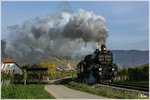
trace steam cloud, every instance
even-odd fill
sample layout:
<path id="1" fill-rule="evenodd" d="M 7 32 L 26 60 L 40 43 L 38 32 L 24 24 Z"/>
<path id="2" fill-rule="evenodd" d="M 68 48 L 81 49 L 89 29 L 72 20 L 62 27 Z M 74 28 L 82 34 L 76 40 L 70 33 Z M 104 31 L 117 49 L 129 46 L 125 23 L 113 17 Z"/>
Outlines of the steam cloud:
<path id="1" fill-rule="evenodd" d="M 105 19 L 102 16 L 94 14 L 93 12 L 88 12 L 82 9 L 79 9 L 76 13 L 64 12 L 57 13 L 52 15 L 50 15 L 43 19 L 41 19 L 37 17 L 31 20 L 28 20 L 21 25 L 16 25 L 12 26 L 8 26 L 9 34 L 8 38 L 2 41 L 3 43 L 2 47 L 3 47 L 2 53 L 14 59 L 15 61 L 23 63 L 34 63 L 38 61 L 44 57 L 51 56 L 53 56 L 61 58 L 72 59 L 78 56 L 81 56 L 87 54 L 92 51 L 99 47 L 101 44 L 105 44 L 106 41 L 108 36 L 108 31 Z"/>

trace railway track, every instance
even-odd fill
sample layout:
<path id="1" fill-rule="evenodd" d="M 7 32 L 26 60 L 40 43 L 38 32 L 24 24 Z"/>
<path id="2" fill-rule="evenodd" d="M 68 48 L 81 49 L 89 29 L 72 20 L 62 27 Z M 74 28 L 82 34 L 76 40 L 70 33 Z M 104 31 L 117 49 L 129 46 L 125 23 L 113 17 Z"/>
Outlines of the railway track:
<path id="1" fill-rule="evenodd" d="M 147 92 L 149 92 L 149 87 L 144 86 L 132 85 L 124 84 L 112 83 L 113 84 L 109 84 L 109 86 L 112 86 L 124 88 L 137 90 Z"/>
<path id="2" fill-rule="evenodd" d="M 134 85 L 122 84 L 114 83 L 110 83 L 112 84 L 101 84 L 104 85 L 111 86 L 121 88 L 129 89 L 141 91 L 145 92 L 149 92 L 149 87 L 143 86 Z"/>

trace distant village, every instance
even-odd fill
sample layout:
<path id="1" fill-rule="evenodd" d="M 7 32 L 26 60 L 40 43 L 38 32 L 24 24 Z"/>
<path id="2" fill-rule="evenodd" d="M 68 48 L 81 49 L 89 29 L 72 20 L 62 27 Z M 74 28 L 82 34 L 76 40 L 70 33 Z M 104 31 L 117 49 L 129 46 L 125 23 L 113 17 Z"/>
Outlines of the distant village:
<path id="1" fill-rule="evenodd" d="M 66 71 L 64 72 L 70 71 L 74 71 L 75 70 L 72 66 L 68 60 L 67 62 L 67 66 L 65 68 L 57 67 L 56 66 L 56 71 Z"/>

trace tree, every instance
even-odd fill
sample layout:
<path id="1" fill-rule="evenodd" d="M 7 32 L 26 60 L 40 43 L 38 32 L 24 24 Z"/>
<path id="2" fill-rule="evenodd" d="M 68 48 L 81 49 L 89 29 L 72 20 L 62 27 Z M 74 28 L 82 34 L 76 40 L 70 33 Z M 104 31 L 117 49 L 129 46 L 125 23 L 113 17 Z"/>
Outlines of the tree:
<path id="1" fill-rule="evenodd" d="M 23 69 L 24 82 L 24 85 L 26 85 L 27 76 L 27 72 L 26 69 Z"/>
<path id="2" fill-rule="evenodd" d="M 48 75 L 52 74 L 50 75 L 53 75 L 55 72 L 56 74 L 56 65 L 54 63 L 48 62 L 44 62 L 40 63 L 41 67 L 46 68 L 48 68 Z"/>

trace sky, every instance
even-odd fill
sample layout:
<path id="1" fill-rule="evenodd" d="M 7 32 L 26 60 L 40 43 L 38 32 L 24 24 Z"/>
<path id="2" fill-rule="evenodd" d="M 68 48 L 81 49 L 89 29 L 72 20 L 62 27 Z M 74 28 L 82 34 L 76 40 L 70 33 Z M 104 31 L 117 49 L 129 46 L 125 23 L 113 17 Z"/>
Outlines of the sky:
<path id="1" fill-rule="evenodd" d="M 95 14 L 103 16 L 106 19 L 109 31 L 108 33 L 109 35 L 106 45 L 108 49 L 113 50 L 131 50 L 135 49 L 140 50 L 148 50 L 149 32 L 148 20 L 149 16 L 148 9 L 148 2 L 146 1 L 140 2 L 136 1 L 127 1 L 123 2 L 115 1 L 103 2 L 105 1 L 71 1 L 69 2 L 68 2 L 72 10 L 72 12 L 76 12 L 79 9 L 83 9 L 87 11 L 93 11 Z M 6 39 L 9 33 L 7 30 L 7 26 L 18 25 L 16 24 L 21 25 L 24 21 L 35 18 L 36 17 L 44 18 L 48 15 L 50 14 L 54 14 L 61 11 L 57 9 L 61 2 L 63 1 L 43 1 L 45 2 L 40 1 L 36 2 L 32 1 L 28 2 L 26 1 L 19 2 L 17 1 L 13 2 L 7 1 L 2 1 L 1 6 L 2 4 L 2 33 L 1 37 L 2 39 Z"/>

